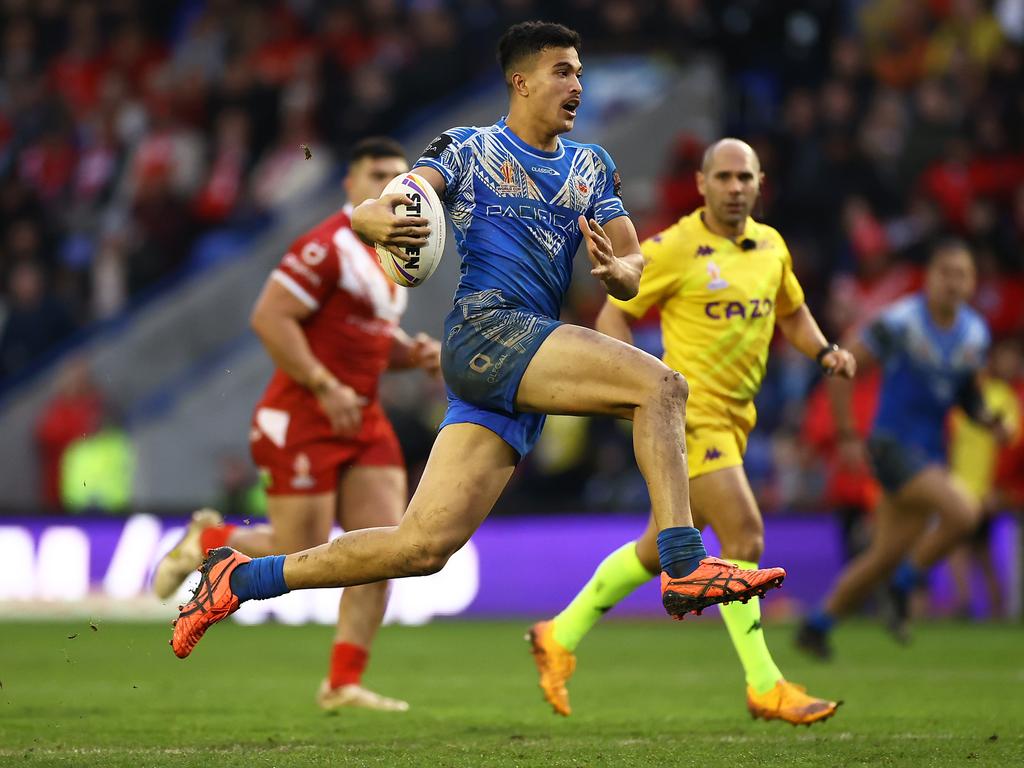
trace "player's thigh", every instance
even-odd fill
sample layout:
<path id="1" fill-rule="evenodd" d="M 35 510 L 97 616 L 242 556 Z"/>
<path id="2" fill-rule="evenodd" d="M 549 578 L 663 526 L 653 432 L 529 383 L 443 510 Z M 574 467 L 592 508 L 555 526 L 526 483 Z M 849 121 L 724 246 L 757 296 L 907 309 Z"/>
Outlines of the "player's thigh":
<path id="1" fill-rule="evenodd" d="M 363 528 L 398 525 L 407 504 L 407 485 L 405 468 L 400 466 L 366 466 L 356 465 L 348 468 L 342 473 L 339 483 L 339 504 L 338 519 L 344 530 L 354 530 Z"/>
<path id="2" fill-rule="evenodd" d="M 979 518 L 980 508 L 977 502 L 960 482 L 943 466 L 934 464 L 927 467 L 906 483 L 897 496 L 898 502 L 903 506 L 917 510 L 923 514 L 936 513 L 942 518 L 956 524 L 973 527 Z"/>
<path id="3" fill-rule="evenodd" d="M 511 477 L 519 456 L 508 444 L 489 429 L 473 423 L 455 423 L 444 427 L 438 434 L 413 497 L 399 525 L 399 533 L 407 546 L 450 554 L 462 546 L 488 515 Z"/>
<path id="4" fill-rule="evenodd" d="M 893 495 L 887 493 L 882 495 L 874 511 L 874 521 L 869 551 L 874 557 L 883 559 L 893 565 L 912 549 L 914 544 L 927 528 L 929 522 L 930 514 L 927 509 Z"/>
<path id="5" fill-rule="evenodd" d="M 560 325 L 547 337 L 529 362 L 518 388 L 516 406 L 518 410 L 551 414 L 605 414 L 631 418 L 635 408 L 660 387 L 681 389 L 681 397 L 685 401 L 685 382 L 680 374 L 673 371 L 657 358 L 630 345 L 587 328 L 571 325 Z"/>
<path id="6" fill-rule="evenodd" d="M 759 551 L 763 545 L 764 531 L 762 516 L 742 465 L 712 471 L 690 479 L 690 501 L 695 523 L 699 528 L 709 524 L 715 532 L 724 553 L 731 553 L 753 547 Z"/>
<path id="7" fill-rule="evenodd" d="M 267 516 L 273 530 L 274 542 L 282 553 L 296 552 L 324 543 L 328 540 L 335 518 L 337 497 L 334 491 L 317 493 L 286 495 L 269 495 L 267 502 Z"/>

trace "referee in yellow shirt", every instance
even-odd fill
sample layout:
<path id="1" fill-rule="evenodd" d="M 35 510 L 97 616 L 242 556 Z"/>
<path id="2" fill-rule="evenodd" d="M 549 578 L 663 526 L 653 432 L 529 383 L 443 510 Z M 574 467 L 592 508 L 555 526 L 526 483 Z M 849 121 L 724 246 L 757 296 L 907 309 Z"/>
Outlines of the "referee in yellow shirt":
<path id="1" fill-rule="evenodd" d="M 828 343 L 807 307 L 786 244 L 777 231 L 749 217 L 764 181 L 757 154 L 744 142 L 727 137 L 709 147 L 695 181 L 706 205 L 642 244 L 645 263 L 638 295 L 629 301 L 608 300 L 597 319 L 597 330 L 632 344 L 631 323 L 656 305 L 660 310 L 666 364 L 685 375 L 690 392 L 686 407 L 686 435 L 692 508 L 696 527 L 711 524 L 722 546 L 721 556 L 746 568 L 754 568 L 763 551 L 763 521 L 743 468 L 743 455 L 757 416 L 753 400 L 761 385 L 776 323 L 791 343 L 831 374 L 852 377 L 856 366 L 850 353 Z M 628 543 L 608 556 L 572 603 L 554 619 L 533 625 L 529 634 L 545 697 L 559 715 L 571 713 L 566 683 L 576 667 L 573 652 L 584 635 L 613 606 L 660 571 L 653 521 L 638 541 Z M 810 725 L 834 715 L 839 703 L 807 695 L 802 688 L 786 681 L 768 651 L 761 628 L 759 600 L 722 606 L 721 613 L 746 674 L 748 710 L 756 717 Z"/>

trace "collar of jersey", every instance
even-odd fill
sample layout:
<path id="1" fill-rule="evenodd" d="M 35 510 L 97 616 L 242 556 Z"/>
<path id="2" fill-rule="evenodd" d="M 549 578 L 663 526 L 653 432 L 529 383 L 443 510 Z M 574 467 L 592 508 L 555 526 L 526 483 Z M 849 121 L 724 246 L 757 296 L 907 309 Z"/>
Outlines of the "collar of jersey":
<path id="1" fill-rule="evenodd" d="M 709 236 L 717 238 L 730 244 L 738 251 L 743 251 L 739 243 L 726 236 L 715 233 L 708 228 L 704 220 L 703 215 L 706 208 L 704 205 L 697 209 L 692 214 L 696 220 L 696 226 Z M 750 233 L 753 225 L 758 223 L 748 216 L 745 226 L 743 235 L 740 240 L 749 238 L 754 239 Z"/>
<path id="2" fill-rule="evenodd" d="M 555 160 L 559 159 L 564 155 L 565 149 L 563 144 L 557 136 L 556 141 L 558 145 L 557 150 L 549 152 L 532 146 L 526 143 L 512 132 L 507 126 L 505 122 L 505 116 L 498 120 L 499 132 L 518 149 L 526 154 L 545 160 Z"/>

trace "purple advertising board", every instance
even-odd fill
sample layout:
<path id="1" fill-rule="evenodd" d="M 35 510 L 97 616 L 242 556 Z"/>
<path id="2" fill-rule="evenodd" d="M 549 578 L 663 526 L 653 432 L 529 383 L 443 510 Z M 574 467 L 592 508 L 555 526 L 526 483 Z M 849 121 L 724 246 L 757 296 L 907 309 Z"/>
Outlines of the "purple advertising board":
<path id="1" fill-rule="evenodd" d="M 565 515 L 537 517 L 499 517 L 488 521 L 441 573 L 420 579 L 400 580 L 395 586 L 388 620 L 418 624 L 439 615 L 482 617 L 544 617 L 559 611 L 588 579 L 604 556 L 641 533 L 646 519 L 641 515 Z M 130 600 L 144 606 L 153 565 L 179 536 L 185 521 L 135 515 L 127 519 L 50 517 L 0 519 L 0 600 L 6 616 L 19 615 L 18 604 L 64 606 L 104 598 L 104 605 Z M 841 541 L 837 524 L 829 515 L 767 518 L 764 563 L 784 566 L 789 574 L 782 590 L 772 592 L 765 602 L 766 616 L 784 616 L 802 611 L 822 598 L 841 568 Z M 293 623 L 308 621 L 334 622 L 337 591 L 322 590 L 316 599 L 305 593 L 244 606 L 238 620 L 252 624 L 270 618 Z M 1017 520 L 1005 516 L 996 520 L 992 552 L 1004 584 L 1020 585 L 1019 533 Z M 662 615 L 654 579 L 620 604 L 615 615 L 653 617 Z M 932 598 L 941 611 L 949 608 L 953 599 L 949 573 L 940 567 L 932 576 Z M 709 552 L 718 552 L 714 536 L 706 535 Z M 1009 595 L 1011 605 L 1019 608 L 1019 593 Z M 139 617 L 155 614 L 141 609 Z"/>

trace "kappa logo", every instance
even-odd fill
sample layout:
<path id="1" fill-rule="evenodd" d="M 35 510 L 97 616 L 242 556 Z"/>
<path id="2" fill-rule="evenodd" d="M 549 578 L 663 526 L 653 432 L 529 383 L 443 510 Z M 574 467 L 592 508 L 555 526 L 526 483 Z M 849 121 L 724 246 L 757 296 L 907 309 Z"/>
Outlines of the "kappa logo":
<path id="1" fill-rule="evenodd" d="M 715 447 L 711 447 L 706 450 L 704 457 L 704 461 L 707 462 L 716 460 L 722 458 L 722 455 L 719 450 Z"/>
<path id="2" fill-rule="evenodd" d="M 711 255 L 715 252 L 714 248 L 708 245 L 699 245 L 695 252 L 695 257 L 706 257 Z"/>
<path id="3" fill-rule="evenodd" d="M 708 262 L 707 266 L 707 270 L 709 278 L 708 288 L 711 290 L 719 290 L 729 286 L 728 282 L 722 278 L 720 268 L 713 262 Z"/>

